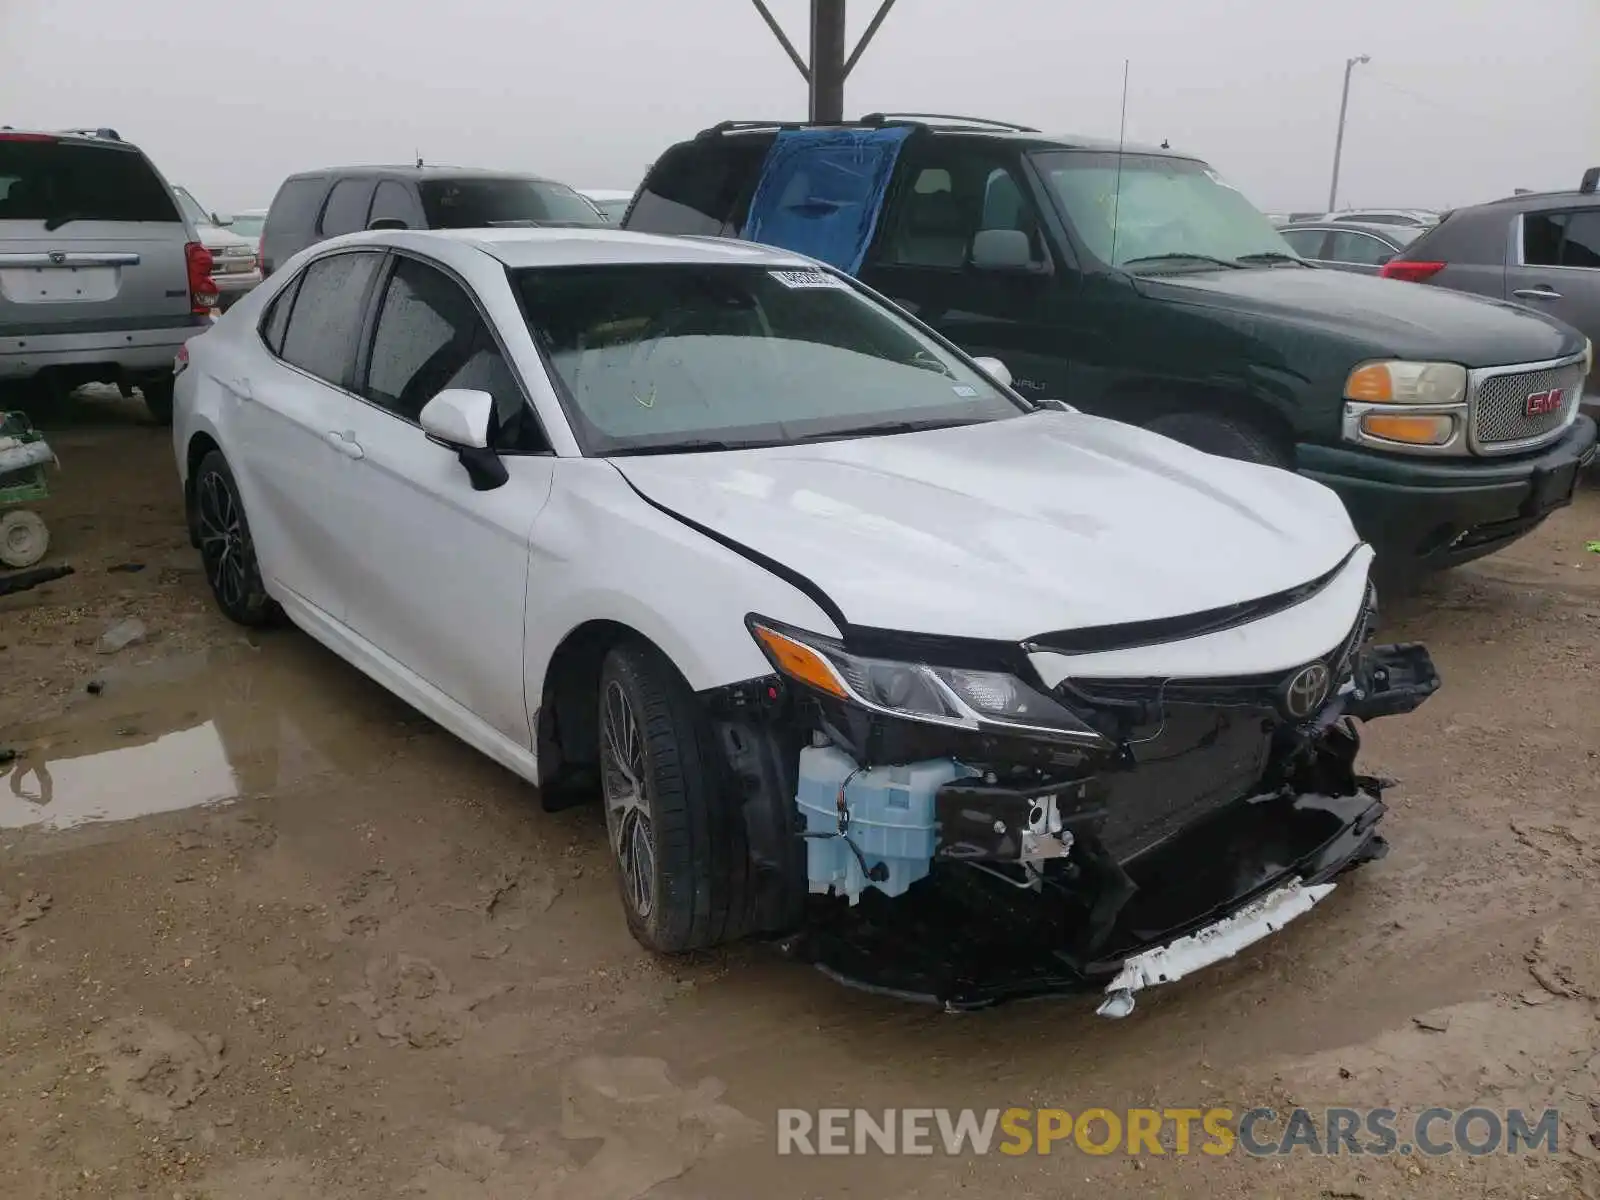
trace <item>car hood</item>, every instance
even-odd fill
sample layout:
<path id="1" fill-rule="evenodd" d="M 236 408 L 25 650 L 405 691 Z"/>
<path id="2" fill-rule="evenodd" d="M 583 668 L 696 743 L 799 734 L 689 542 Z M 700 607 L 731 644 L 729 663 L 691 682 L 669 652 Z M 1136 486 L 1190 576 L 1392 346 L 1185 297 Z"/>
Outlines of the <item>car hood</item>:
<path id="1" fill-rule="evenodd" d="M 1291 472 L 1210 456 L 1142 429 L 1077 413 L 1041 412 L 1013 419 L 944 430 L 743 451 L 611 458 L 612 463 L 649 502 L 815 583 L 853 625 L 958 637 L 1018 640 L 1051 631 L 1180 616 L 1271 595 L 1315 579 L 1335 567 L 1359 542 L 1336 494 Z"/>
<path id="2" fill-rule="evenodd" d="M 223 227 L 208 224 L 196 226 L 196 233 L 202 245 L 209 250 L 222 249 L 233 246 L 242 246 L 254 248 L 254 242 Z"/>
<path id="3" fill-rule="evenodd" d="M 1147 298 L 1224 309 L 1259 318 L 1277 318 L 1300 327 L 1321 328 L 1365 347 L 1364 355 L 1448 361 L 1478 367 L 1547 360 L 1582 352 L 1582 337 L 1561 322 L 1519 306 L 1444 289 L 1336 270 L 1278 268 L 1233 270 L 1138 278 L 1137 287 Z"/>

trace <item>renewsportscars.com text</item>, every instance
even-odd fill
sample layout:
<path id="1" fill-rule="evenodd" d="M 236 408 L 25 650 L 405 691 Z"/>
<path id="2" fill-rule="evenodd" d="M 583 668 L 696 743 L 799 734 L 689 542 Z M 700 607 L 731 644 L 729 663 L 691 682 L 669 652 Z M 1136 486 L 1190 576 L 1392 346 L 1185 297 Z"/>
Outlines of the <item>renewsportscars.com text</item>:
<path id="1" fill-rule="evenodd" d="M 1281 1113 L 1267 1106 L 1242 1110 L 1217 1108 L 1042 1109 L 779 1109 L 777 1116 L 777 1152 L 781 1155 L 1040 1155 L 1064 1152 L 1165 1156 L 1208 1155 L 1425 1155 L 1556 1152 L 1560 1121 L 1558 1109 L 1429 1108 L 1410 1114 L 1387 1108 L 1292 1109 Z"/>

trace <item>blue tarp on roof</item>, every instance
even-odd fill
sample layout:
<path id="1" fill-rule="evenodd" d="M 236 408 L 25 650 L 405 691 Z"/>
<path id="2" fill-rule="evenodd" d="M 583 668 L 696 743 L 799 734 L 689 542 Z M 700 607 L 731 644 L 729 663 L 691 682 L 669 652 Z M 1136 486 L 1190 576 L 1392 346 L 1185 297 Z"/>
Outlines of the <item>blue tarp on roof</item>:
<path id="1" fill-rule="evenodd" d="M 800 129 L 779 131 L 768 153 L 741 236 L 746 239 L 803 253 L 853 274 L 858 270 L 874 234 L 885 193 L 909 126 L 877 129 Z"/>

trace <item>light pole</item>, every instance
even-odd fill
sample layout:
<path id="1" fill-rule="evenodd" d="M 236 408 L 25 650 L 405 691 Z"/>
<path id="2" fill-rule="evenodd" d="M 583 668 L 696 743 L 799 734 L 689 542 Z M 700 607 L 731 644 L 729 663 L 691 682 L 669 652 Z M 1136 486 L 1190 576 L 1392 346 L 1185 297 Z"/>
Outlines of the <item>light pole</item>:
<path id="1" fill-rule="evenodd" d="M 1370 56 L 1364 54 L 1347 60 L 1345 69 L 1342 93 L 1327 212 L 1333 212 L 1336 208 L 1336 199 L 1352 71 L 1355 65 L 1370 63 Z"/>

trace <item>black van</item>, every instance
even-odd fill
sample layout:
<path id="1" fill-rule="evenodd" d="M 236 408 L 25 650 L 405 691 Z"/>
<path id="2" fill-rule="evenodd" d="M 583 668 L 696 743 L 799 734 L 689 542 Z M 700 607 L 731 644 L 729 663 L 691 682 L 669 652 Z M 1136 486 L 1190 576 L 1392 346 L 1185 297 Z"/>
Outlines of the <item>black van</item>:
<path id="1" fill-rule="evenodd" d="M 1203 450 L 1293 469 L 1333 487 L 1388 567 L 1405 572 L 1468 562 L 1518 539 L 1571 499 L 1581 467 L 1595 456 L 1596 424 L 1578 409 L 1594 349 L 1575 328 L 1530 309 L 1396 281 L 1315 268 L 1299 258 L 1263 215 L 1202 160 L 1175 151 L 1045 135 L 1024 127 L 964 118 L 916 119 L 880 114 L 836 126 L 727 121 L 671 148 L 653 164 L 622 225 L 641 232 L 736 237 L 785 245 L 847 270 L 973 354 L 999 358 L 1018 392 L 1149 427 Z"/>
<path id="2" fill-rule="evenodd" d="M 263 228 L 261 250 L 263 275 L 269 274 L 295 253 L 328 238 L 367 229 L 436 229 L 523 225 L 606 226 L 607 220 L 592 203 L 566 184 L 536 176 L 421 164 L 413 166 L 331 168 L 294 174 L 281 185 L 272 202 Z"/>

